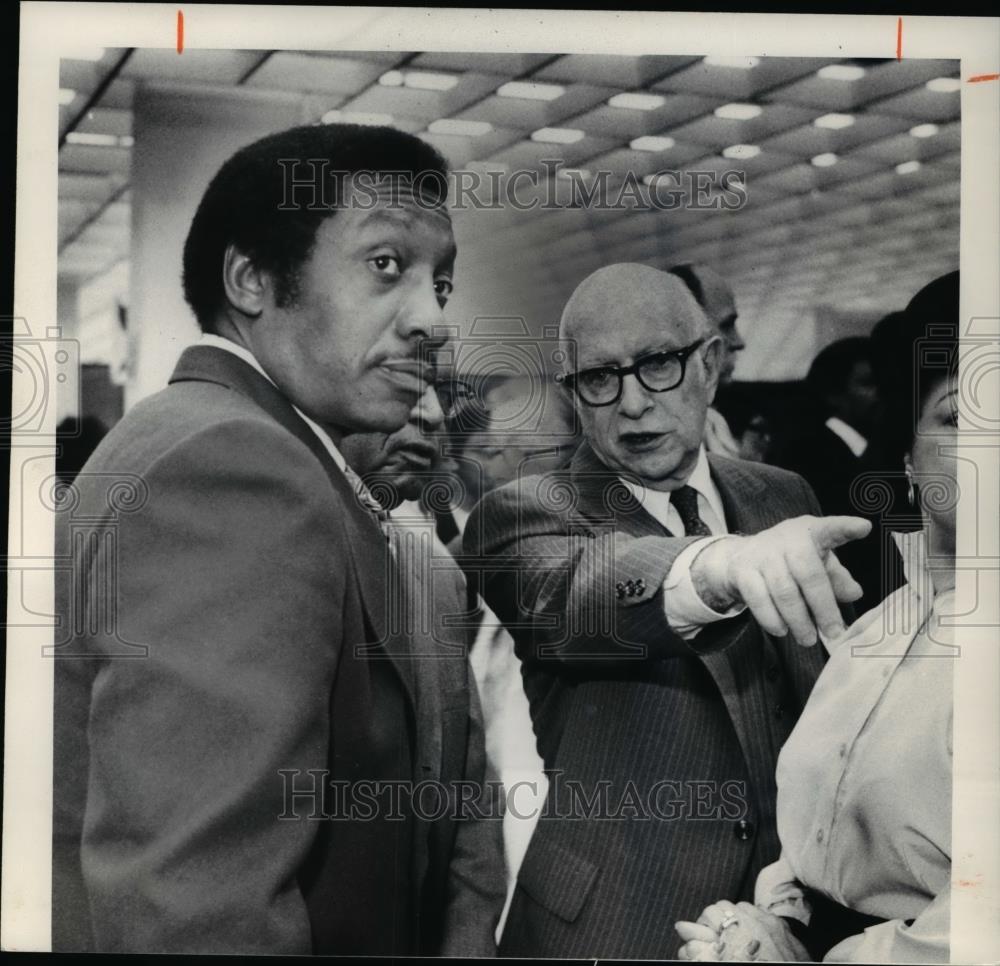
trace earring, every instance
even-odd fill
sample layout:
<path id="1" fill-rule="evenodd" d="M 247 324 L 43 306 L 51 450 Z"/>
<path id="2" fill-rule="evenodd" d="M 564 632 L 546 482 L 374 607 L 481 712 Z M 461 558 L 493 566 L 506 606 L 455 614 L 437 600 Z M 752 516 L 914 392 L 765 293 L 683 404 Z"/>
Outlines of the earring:
<path id="1" fill-rule="evenodd" d="M 908 483 L 908 494 L 907 496 L 910 507 L 915 507 L 915 486 L 912 474 L 912 470 L 908 465 L 905 469 L 905 473 Z"/>

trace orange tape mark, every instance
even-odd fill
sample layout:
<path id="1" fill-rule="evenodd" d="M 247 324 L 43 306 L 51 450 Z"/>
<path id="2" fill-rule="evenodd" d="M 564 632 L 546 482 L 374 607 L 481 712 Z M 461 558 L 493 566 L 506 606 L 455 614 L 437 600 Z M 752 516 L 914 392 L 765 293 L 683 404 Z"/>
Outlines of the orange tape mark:
<path id="1" fill-rule="evenodd" d="M 976 75 L 968 78 L 968 83 L 975 83 L 1000 79 L 1000 73 L 994 73 L 992 74 Z"/>
<path id="2" fill-rule="evenodd" d="M 899 17 L 897 23 L 897 39 L 896 54 L 897 60 L 902 60 L 902 26 L 903 22 L 902 17 Z"/>
<path id="3" fill-rule="evenodd" d="M 177 10 L 177 37 L 176 48 L 178 54 L 182 54 L 184 47 L 184 16 L 182 10 Z"/>

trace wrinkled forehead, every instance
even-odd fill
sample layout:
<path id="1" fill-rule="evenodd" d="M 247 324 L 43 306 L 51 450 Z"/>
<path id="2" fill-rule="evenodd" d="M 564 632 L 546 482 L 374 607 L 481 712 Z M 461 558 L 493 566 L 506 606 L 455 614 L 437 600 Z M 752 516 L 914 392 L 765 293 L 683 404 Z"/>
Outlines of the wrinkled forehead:
<path id="1" fill-rule="evenodd" d="M 581 369 L 606 364 L 625 365 L 646 352 L 667 349 L 678 349 L 688 345 L 700 336 L 704 327 L 704 316 L 694 299 L 686 291 L 665 293 L 660 299 L 653 292 L 591 307 L 579 306 L 563 320 L 562 332 L 567 354 L 566 370 Z"/>
<path id="2" fill-rule="evenodd" d="M 437 224 L 441 228 L 451 232 L 451 218 L 447 203 L 447 187 L 434 171 L 434 177 L 397 172 L 360 172 L 343 180 L 335 195 L 338 208 L 361 212 L 376 212 L 397 218 L 402 224 L 423 221 Z"/>

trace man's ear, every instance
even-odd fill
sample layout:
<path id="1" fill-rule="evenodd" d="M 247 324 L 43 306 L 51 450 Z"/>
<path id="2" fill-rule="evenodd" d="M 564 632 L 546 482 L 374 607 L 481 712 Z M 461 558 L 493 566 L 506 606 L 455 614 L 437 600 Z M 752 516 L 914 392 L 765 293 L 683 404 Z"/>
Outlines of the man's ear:
<path id="1" fill-rule="evenodd" d="M 223 274 L 224 290 L 228 302 L 241 313 L 252 318 L 258 318 L 264 309 L 264 301 L 268 288 L 269 279 L 250 258 L 231 243 L 225 251 Z"/>
<path id="2" fill-rule="evenodd" d="M 703 353 L 706 386 L 709 396 L 709 405 L 713 402 L 718 385 L 721 368 L 723 347 L 721 336 L 715 335 L 710 337 L 704 348 Z"/>

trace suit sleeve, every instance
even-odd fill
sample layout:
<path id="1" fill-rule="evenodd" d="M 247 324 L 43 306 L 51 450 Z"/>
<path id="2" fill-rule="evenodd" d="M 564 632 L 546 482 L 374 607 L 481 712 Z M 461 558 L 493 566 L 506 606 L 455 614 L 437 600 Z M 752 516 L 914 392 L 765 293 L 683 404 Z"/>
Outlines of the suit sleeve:
<path id="1" fill-rule="evenodd" d="M 502 833 L 502 799 L 494 793 L 500 786 L 498 776 L 486 757 L 483 717 L 475 679 L 469 669 L 470 725 L 466 762 L 465 779 L 477 794 L 470 804 L 469 814 L 459 819 L 449 872 L 442 947 L 439 955 L 460 958 L 491 957 L 496 955 L 495 933 L 506 897 L 506 880 Z"/>
<path id="2" fill-rule="evenodd" d="M 586 664 L 627 664 L 695 653 L 670 626 L 663 607 L 663 582 L 679 552 L 699 537 L 677 538 L 654 536 L 630 537 L 608 528 L 571 524 L 564 513 L 543 506 L 536 496 L 523 498 L 516 483 L 489 493 L 471 515 L 465 531 L 465 564 L 475 569 L 484 599 L 514 636 L 521 661 L 582 669 Z M 619 596 L 619 586 L 632 581 L 633 595 Z"/>
<path id="3" fill-rule="evenodd" d="M 252 420 L 234 420 L 188 438 L 157 460 L 146 475 L 148 504 L 122 521 L 118 536 L 119 626 L 128 640 L 145 646 L 145 658 L 102 660 L 93 683 L 90 721 L 90 779 L 82 846 L 82 868 L 90 901 L 96 949 L 104 951 L 231 953 L 311 953 L 310 923 L 296 877 L 315 837 L 318 822 L 285 819 L 285 781 L 308 785 L 308 770 L 327 768 L 330 691 L 340 644 L 338 637 L 344 588 L 344 537 L 337 500 L 319 463 L 301 444 Z"/>

